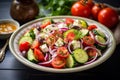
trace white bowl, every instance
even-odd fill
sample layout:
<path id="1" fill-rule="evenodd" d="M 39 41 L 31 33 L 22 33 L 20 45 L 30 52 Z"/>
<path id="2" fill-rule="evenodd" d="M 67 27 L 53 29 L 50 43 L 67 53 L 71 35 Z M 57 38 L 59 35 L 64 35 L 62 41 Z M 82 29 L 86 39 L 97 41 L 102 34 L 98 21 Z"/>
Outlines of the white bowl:
<path id="1" fill-rule="evenodd" d="M 68 73 L 81 71 L 89 69 L 99 65 L 105 61 L 111 56 L 115 49 L 116 45 L 116 44 L 115 40 L 111 31 L 103 25 L 97 22 L 86 18 L 71 16 L 53 16 L 55 17 L 50 17 L 48 18 L 57 19 L 63 19 L 68 18 L 81 19 L 85 20 L 89 23 L 93 23 L 97 25 L 98 25 L 98 26 L 102 31 L 106 32 L 110 39 L 110 44 L 108 44 L 108 48 L 107 49 L 101 57 L 94 62 L 93 63 L 81 66 L 72 68 L 58 69 L 56 69 L 48 67 L 41 66 L 36 64 L 29 61 L 21 55 L 20 56 L 20 52 L 18 46 L 18 42 L 20 38 L 26 30 L 30 29 L 31 28 L 30 26 L 31 24 L 39 22 L 45 18 L 42 18 L 35 20 L 29 22 L 20 27 L 17 31 L 13 34 L 12 35 L 9 42 L 9 47 L 11 52 L 15 57 L 17 59 L 22 63 L 25 65 L 26 65 L 34 69 L 42 71 L 57 73 Z"/>
<path id="2" fill-rule="evenodd" d="M 18 22 L 12 19 L 0 19 L 0 24 L 4 23 L 8 23 L 12 24 L 16 26 L 16 31 L 18 29 L 20 25 L 19 24 Z M 6 39 L 10 37 L 13 32 L 8 32 L 4 33 L 0 33 L 0 39 Z"/>

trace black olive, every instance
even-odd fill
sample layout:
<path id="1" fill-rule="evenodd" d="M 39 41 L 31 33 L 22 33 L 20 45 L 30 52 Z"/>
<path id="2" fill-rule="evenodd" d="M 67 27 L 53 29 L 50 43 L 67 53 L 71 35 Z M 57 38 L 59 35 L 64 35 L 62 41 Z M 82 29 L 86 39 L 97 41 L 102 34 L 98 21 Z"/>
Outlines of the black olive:
<path id="1" fill-rule="evenodd" d="M 38 26 L 35 28 L 39 31 L 41 31 L 41 27 L 39 26 Z"/>
<path id="2" fill-rule="evenodd" d="M 80 29 L 80 27 L 78 26 L 74 26 L 71 28 L 76 29 Z"/>

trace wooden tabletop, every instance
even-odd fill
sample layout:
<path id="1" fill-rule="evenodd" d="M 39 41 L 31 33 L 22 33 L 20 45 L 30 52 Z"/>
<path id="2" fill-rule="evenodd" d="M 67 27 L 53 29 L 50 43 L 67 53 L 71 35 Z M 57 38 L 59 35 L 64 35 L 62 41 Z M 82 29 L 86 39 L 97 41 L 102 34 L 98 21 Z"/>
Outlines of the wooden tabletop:
<path id="1" fill-rule="evenodd" d="M 19 62 L 12 54 L 9 49 L 9 47 L 7 47 L 6 52 L 5 59 L 0 64 L 0 80 L 39 80 L 37 79 L 42 80 L 55 80 L 59 78 L 60 79 L 70 80 L 72 79 L 76 80 L 74 79 L 85 80 L 89 80 L 96 79 L 94 80 L 104 79 L 102 80 L 108 79 L 110 78 L 114 80 L 118 78 L 120 78 L 119 74 L 120 70 L 120 44 L 116 46 L 116 49 L 112 56 L 105 62 L 100 65 L 96 67 L 85 71 L 74 73 L 64 74 L 66 73 L 62 74 L 51 73 L 40 71 L 38 71 L 30 68 Z M 11 18 L 9 12 L 10 8 L 11 0 L 1 1 L 3 0 L 1 0 L 0 5 L 0 19 L 7 19 Z M 0 40 L 0 48 L 2 47 L 5 42 L 4 40 Z"/>

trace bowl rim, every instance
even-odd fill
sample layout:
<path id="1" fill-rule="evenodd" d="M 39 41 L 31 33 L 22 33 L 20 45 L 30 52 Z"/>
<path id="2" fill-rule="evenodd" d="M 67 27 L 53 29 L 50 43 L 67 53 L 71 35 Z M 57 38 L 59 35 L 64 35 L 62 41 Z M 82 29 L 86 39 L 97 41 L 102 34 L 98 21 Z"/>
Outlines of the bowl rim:
<path id="1" fill-rule="evenodd" d="M 19 22 L 13 19 L 0 19 L 0 23 L 7 22 L 9 22 L 15 25 L 17 29 L 15 30 L 19 29 L 20 26 Z M 1 35 L 5 35 L 13 33 L 15 31 L 11 32 L 5 33 L 0 33 Z"/>
<path id="2" fill-rule="evenodd" d="M 12 54 L 14 55 L 16 59 L 25 65 L 34 69 L 47 72 L 58 73 L 65 73 L 78 72 L 83 71 L 89 69 L 90 69 L 99 65 L 106 61 L 113 53 L 116 47 L 116 42 L 113 34 L 111 30 L 110 30 L 106 27 L 100 23 L 96 21 L 86 18 L 73 16 L 50 16 L 52 17 L 47 17 L 41 18 L 34 20 L 31 21 L 23 25 L 11 35 L 9 43 L 9 48 Z M 23 28 L 24 30 L 26 26 L 37 22 L 42 20 L 46 18 L 52 18 L 54 19 L 65 18 L 63 19 L 67 18 L 82 19 L 84 19 L 88 21 L 96 23 L 98 25 L 105 30 L 107 30 L 107 31 L 111 37 L 110 40 L 111 38 L 111 42 L 110 46 L 106 52 L 104 54 L 106 55 L 104 55 L 94 62 L 93 63 L 78 67 L 63 69 L 58 69 L 60 70 L 56 69 L 42 66 L 40 66 L 29 61 L 21 56 L 16 52 L 15 51 L 13 48 L 14 44 L 13 45 L 14 38 Z"/>

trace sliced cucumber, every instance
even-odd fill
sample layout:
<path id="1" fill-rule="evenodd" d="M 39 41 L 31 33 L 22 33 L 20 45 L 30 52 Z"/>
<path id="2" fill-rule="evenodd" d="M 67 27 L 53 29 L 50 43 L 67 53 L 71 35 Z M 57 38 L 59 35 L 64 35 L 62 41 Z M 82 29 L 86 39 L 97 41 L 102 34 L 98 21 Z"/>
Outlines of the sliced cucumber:
<path id="1" fill-rule="evenodd" d="M 32 62 L 38 62 L 34 55 L 33 50 L 31 49 L 29 49 L 27 53 L 27 59 Z"/>
<path id="2" fill-rule="evenodd" d="M 93 30 L 93 32 L 94 34 L 102 36 L 104 39 L 106 37 L 104 33 L 98 29 L 97 29 Z"/>
<path id="3" fill-rule="evenodd" d="M 33 43 L 33 39 L 31 37 L 27 36 L 24 36 L 20 39 L 19 44 L 26 41 L 30 43 L 31 45 Z"/>
<path id="4" fill-rule="evenodd" d="M 88 35 L 89 30 L 87 29 L 83 29 L 79 30 L 81 31 L 81 38 L 82 38 L 87 35 Z"/>
<path id="5" fill-rule="evenodd" d="M 100 43 L 105 44 L 106 42 L 106 40 L 102 37 L 98 35 L 96 35 L 95 38 L 99 44 Z"/>
<path id="6" fill-rule="evenodd" d="M 75 66 L 75 62 L 73 56 L 70 54 L 66 60 L 66 67 L 71 68 Z"/>
<path id="7" fill-rule="evenodd" d="M 88 26 L 87 22 L 85 20 L 81 19 L 80 22 L 80 23 L 82 27 L 83 28 L 87 28 Z"/>
<path id="8" fill-rule="evenodd" d="M 27 32 L 23 35 L 29 37 L 30 37 L 30 33 L 28 32 Z"/>
<path id="9" fill-rule="evenodd" d="M 84 63 L 88 61 L 88 56 L 86 52 L 82 49 L 77 49 L 73 51 L 73 56 L 78 63 Z"/>
<path id="10" fill-rule="evenodd" d="M 97 44 L 95 44 L 96 48 L 100 50 L 105 50 L 107 47 L 108 46 Z"/>
<path id="11" fill-rule="evenodd" d="M 35 34 L 33 29 L 31 29 L 31 30 L 25 33 L 24 36 L 31 37 L 33 39 L 35 39 Z"/>

